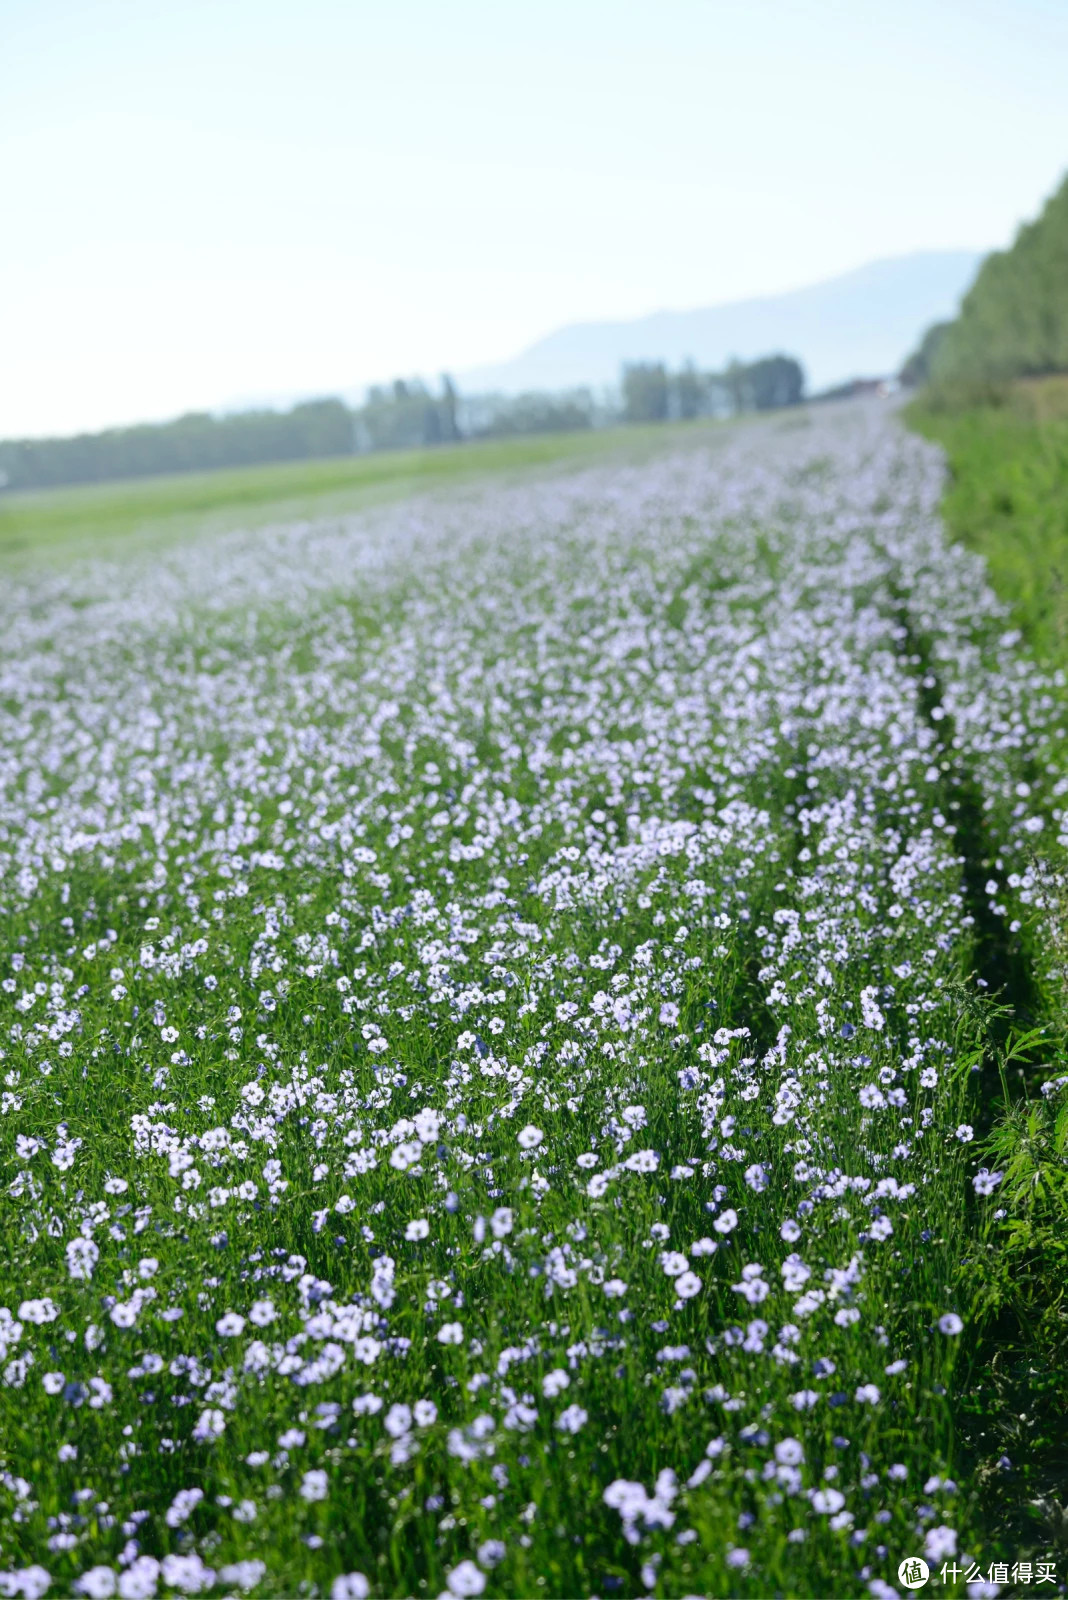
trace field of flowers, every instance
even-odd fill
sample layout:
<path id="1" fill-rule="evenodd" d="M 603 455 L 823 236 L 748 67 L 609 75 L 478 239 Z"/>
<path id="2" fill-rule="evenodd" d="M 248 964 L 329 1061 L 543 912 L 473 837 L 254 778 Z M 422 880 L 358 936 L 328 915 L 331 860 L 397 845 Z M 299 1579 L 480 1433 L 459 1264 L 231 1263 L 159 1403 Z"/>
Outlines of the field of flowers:
<path id="1" fill-rule="evenodd" d="M 346 519 L 194 541 L 166 555 L 23 576 L 0 596 L 1 1170 L 0 1593 L 146 1600 L 155 1594 L 549 1596 L 895 1595 L 904 1557 L 990 1558 L 955 1452 L 952 1390 L 972 1292 L 961 1267 L 1001 1182 L 975 1160 L 977 996 L 1027 958 L 1035 844 L 1056 838 L 1068 785 L 1057 759 L 1064 688 L 1024 656 L 977 558 L 943 540 L 941 457 L 877 406 L 722 431 L 703 446 L 629 468 L 596 466 L 521 485 L 469 488 Z"/>

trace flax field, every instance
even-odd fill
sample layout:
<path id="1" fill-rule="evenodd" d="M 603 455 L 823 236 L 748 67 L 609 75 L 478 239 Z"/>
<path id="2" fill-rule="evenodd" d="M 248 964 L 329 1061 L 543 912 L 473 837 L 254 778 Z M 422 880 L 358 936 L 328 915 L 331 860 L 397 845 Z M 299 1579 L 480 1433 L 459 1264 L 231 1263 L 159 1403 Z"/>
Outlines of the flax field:
<path id="1" fill-rule="evenodd" d="M 1040 869 L 1064 844 L 1063 677 L 1031 662 L 975 555 L 944 538 L 942 456 L 878 403 L 711 431 L 702 444 L 630 464 L 590 463 L 515 483 L 470 483 L 359 513 L 189 540 L 166 550 L 18 570 L 0 603 L 0 1594 L 150 1600 L 154 1596 L 894 1596 L 903 1558 L 986 1565 L 994 1556 L 955 1423 L 955 1383 L 970 1337 L 976 1243 L 998 1216 L 1003 1175 L 978 1155 L 984 1111 L 983 1027 L 998 988 L 1045 983 L 1053 959 Z"/>

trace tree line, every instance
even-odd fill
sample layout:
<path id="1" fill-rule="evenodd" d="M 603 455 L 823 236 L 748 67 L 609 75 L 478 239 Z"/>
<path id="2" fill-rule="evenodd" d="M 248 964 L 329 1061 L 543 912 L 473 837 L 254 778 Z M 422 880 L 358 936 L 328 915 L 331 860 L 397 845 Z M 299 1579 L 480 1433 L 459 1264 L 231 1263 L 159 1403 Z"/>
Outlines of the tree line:
<path id="1" fill-rule="evenodd" d="M 951 404 L 996 397 L 998 390 L 1015 379 L 1068 372 L 1068 175 L 1035 221 L 1022 227 L 1010 249 L 986 256 L 956 318 L 930 327 L 902 369 L 901 380 L 911 385 L 930 384 L 933 399 Z"/>
<path id="2" fill-rule="evenodd" d="M 734 415 L 750 411 L 760 411 L 796 404 L 804 398 L 805 378 L 801 365 L 793 357 L 774 355 L 746 364 L 733 360 L 723 373 L 700 372 L 689 362 L 673 375 L 662 362 L 625 365 L 622 380 L 622 420 L 630 422 L 652 422 L 693 418 L 706 415 Z"/>
<path id="3" fill-rule="evenodd" d="M 285 411 L 255 410 L 224 416 L 193 412 L 170 422 L 112 429 L 73 437 L 0 441 L 0 489 L 32 489 L 427 446 L 474 439 L 587 429 L 619 423 L 651 423 L 760 410 L 798 403 L 804 395 L 804 374 L 797 360 L 778 354 L 747 364 L 733 361 L 722 374 L 699 372 L 691 362 L 672 373 L 662 362 L 625 365 L 618 396 L 597 397 L 588 387 L 557 393 L 461 396 L 449 376 L 443 378 L 437 394 L 420 380 L 402 380 L 369 389 L 362 405 L 353 409 L 337 398 L 301 403 Z"/>
<path id="4" fill-rule="evenodd" d="M 286 412 L 259 410 L 221 417 L 192 412 L 168 423 L 140 425 L 65 438 L 30 439 L 0 442 L 0 480 L 8 489 L 41 488 L 350 454 L 353 447 L 352 418 L 348 408 L 337 398 L 303 403 Z"/>

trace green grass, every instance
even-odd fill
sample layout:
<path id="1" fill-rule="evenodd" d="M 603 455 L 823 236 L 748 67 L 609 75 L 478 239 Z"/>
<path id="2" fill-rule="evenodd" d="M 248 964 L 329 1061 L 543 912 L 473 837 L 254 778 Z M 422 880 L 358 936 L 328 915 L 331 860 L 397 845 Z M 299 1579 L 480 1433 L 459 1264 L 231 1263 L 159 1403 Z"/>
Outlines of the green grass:
<path id="1" fill-rule="evenodd" d="M 984 1332 L 975 1349 L 961 1407 L 963 1427 L 978 1460 L 1012 1462 L 983 1482 L 988 1515 L 1006 1538 L 1024 1543 L 1040 1529 L 1063 1543 L 1068 1526 L 1061 1503 L 1068 1467 L 1068 1310 L 1065 1303 L 1065 1241 L 1068 1237 L 1068 1111 L 1040 1096 L 1041 1083 L 1068 1069 L 1068 904 L 1063 875 L 1036 849 L 1033 869 L 1043 881 L 1052 913 L 1045 935 L 1054 948 L 1036 951 L 1035 971 L 1044 977 L 1013 1017 L 1002 1017 L 1002 1038 L 1033 1029 L 1037 1034 L 1006 1071 L 1011 1041 L 995 1047 L 989 1060 L 991 1094 L 985 1148 L 990 1166 L 1005 1171 L 1002 1221 L 988 1229 L 972 1262 L 985 1305 Z M 1068 381 L 1052 378 L 1003 390 L 996 404 L 954 410 L 917 402 L 909 414 L 914 426 L 945 449 L 951 476 L 942 508 L 949 534 L 983 556 L 992 585 L 1010 607 L 1029 648 L 1050 668 L 1068 669 Z"/>
<path id="2" fill-rule="evenodd" d="M 950 534 L 985 557 L 994 589 L 1013 606 L 1015 618 L 1032 648 L 1044 661 L 1068 667 L 1068 415 L 1037 416 L 1033 407 L 1007 405 L 947 413 L 913 407 L 912 420 L 921 432 L 944 447 L 952 477 L 942 508 Z"/>
<path id="3" fill-rule="evenodd" d="M 702 443 L 719 424 L 700 422 L 466 442 L 457 445 L 157 477 L 47 491 L 0 494 L 0 566 L 28 565 L 85 554 L 114 555 L 134 546 L 167 544 L 199 532 L 341 514 L 415 493 L 550 468 L 559 469 L 611 458 L 640 459 L 658 450 Z"/>

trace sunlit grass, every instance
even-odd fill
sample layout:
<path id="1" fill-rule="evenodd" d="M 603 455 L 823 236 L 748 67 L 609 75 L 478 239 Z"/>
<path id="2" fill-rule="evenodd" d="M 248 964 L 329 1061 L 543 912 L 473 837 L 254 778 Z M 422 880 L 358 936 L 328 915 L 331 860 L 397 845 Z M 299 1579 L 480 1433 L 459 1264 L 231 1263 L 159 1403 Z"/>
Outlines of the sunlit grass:
<path id="1" fill-rule="evenodd" d="M 39 560 L 52 561 L 168 544 L 202 531 L 217 533 L 233 527 L 343 514 L 421 491 L 544 469 L 577 466 L 604 458 L 641 459 L 652 452 L 702 443 L 722 424 L 701 422 L 530 436 L 320 460 L 156 477 L 46 491 L 0 493 L 0 562 L 22 568 Z"/>

